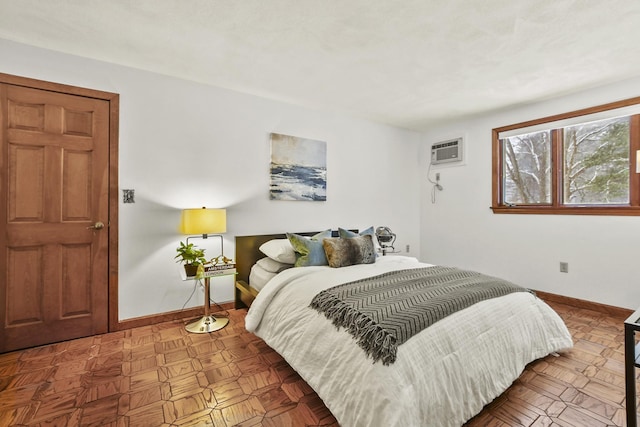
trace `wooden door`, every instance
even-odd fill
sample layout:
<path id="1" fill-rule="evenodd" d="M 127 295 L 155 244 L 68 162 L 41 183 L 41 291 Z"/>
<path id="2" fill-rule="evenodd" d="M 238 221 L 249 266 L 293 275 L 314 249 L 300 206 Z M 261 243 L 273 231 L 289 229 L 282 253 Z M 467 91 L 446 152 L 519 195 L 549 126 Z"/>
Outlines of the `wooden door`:
<path id="1" fill-rule="evenodd" d="M 0 238 L 0 314 L 3 323 L 0 332 L 0 352 L 23 348 L 101 333 L 108 332 L 108 283 L 109 161 L 109 102 L 100 99 L 0 83 L 0 224 L 3 228 Z M 105 223 L 104 229 L 90 228 L 99 222 Z"/>

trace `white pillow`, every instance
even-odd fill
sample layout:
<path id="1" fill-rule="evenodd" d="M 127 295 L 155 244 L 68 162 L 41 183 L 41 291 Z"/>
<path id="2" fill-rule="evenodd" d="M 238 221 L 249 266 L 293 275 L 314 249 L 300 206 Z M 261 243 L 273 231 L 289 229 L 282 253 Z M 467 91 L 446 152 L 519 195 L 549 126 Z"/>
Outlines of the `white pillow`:
<path id="1" fill-rule="evenodd" d="M 270 258 L 281 263 L 292 264 L 296 263 L 296 254 L 291 244 L 288 239 L 274 239 L 266 242 L 259 247 L 260 251 Z"/>
<path id="2" fill-rule="evenodd" d="M 249 282 L 250 286 L 260 291 L 266 284 L 270 280 L 278 274 L 276 273 L 270 272 L 264 269 L 257 264 L 254 264 L 251 269 L 249 277 Z"/>
<path id="3" fill-rule="evenodd" d="M 280 262 L 268 257 L 259 259 L 256 264 L 265 270 L 274 273 L 278 273 L 286 269 L 293 267 L 293 264 L 285 263 Z"/>

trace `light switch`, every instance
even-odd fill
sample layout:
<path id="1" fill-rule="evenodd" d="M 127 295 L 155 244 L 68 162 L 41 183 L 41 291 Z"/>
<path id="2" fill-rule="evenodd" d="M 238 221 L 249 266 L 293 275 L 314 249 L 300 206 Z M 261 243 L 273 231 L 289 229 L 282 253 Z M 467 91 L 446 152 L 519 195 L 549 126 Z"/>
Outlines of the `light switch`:
<path id="1" fill-rule="evenodd" d="M 123 189 L 123 203 L 135 203 L 135 191 L 132 189 Z"/>

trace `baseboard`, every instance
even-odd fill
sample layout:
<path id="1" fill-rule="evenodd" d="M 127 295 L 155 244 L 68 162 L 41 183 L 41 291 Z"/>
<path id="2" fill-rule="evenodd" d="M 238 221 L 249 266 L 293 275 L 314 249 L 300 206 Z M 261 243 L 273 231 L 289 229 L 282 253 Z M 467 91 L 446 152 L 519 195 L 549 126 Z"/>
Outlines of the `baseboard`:
<path id="1" fill-rule="evenodd" d="M 542 300 L 564 304 L 583 309 L 587 309 L 617 317 L 628 318 L 633 312 L 633 310 L 623 308 L 565 296 L 536 290 L 536 293 Z M 163 322 L 184 319 L 196 318 L 203 315 L 203 307 L 197 307 L 184 310 L 174 311 L 128 319 L 118 322 L 118 326 L 116 330 L 122 330 L 151 325 Z M 234 308 L 234 301 L 219 304 L 222 310 L 230 310 Z"/>
<path id="2" fill-rule="evenodd" d="M 634 310 L 608 305 L 580 299 L 549 293 L 542 291 L 535 290 L 536 295 L 546 301 L 554 302 L 569 305 L 577 308 L 586 309 L 606 314 L 617 317 L 627 318 L 632 314 Z"/>
<path id="3" fill-rule="evenodd" d="M 204 315 L 204 307 L 189 308 L 191 309 L 180 310 L 145 316 L 118 321 L 117 330 L 122 330 L 151 325 L 163 322 L 176 320 L 197 318 Z M 212 305 L 211 310 L 214 315 L 222 311 L 230 310 L 234 308 L 234 301 L 219 304 L 220 310 L 217 306 Z"/>

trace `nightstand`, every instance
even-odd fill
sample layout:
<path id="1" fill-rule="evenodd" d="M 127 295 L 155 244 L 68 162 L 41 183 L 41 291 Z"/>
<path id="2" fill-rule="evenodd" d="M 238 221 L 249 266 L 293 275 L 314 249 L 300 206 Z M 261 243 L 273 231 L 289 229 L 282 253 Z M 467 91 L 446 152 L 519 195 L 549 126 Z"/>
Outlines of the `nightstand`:
<path id="1" fill-rule="evenodd" d="M 257 295 L 258 291 L 250 287 L 246 282 L 242 280 L 235 281 L 235 309 L 245 308 L 249 308 Z"/>
<path id="2" fill-rule="evenodd" d="M 229 319 L 225 317 L 219 317 L 217 318 L 210 314 L 210 282 L 211 278 L 227 276 L 232 275 L 236 276 L 236 270 L 233 268 L 222 272 L 212 273 L 208 275 L 205 272 L 205 276 L 201 279 L 204 283 L 204 316 L 201 318 L 189 324 L 184 328 L 189 332 L 194 333 L 207 333 L 219 330 L 225 327 L 228 323 Z M 188 277 L 182 280 L 197 280 L 197 277 Z"/>

